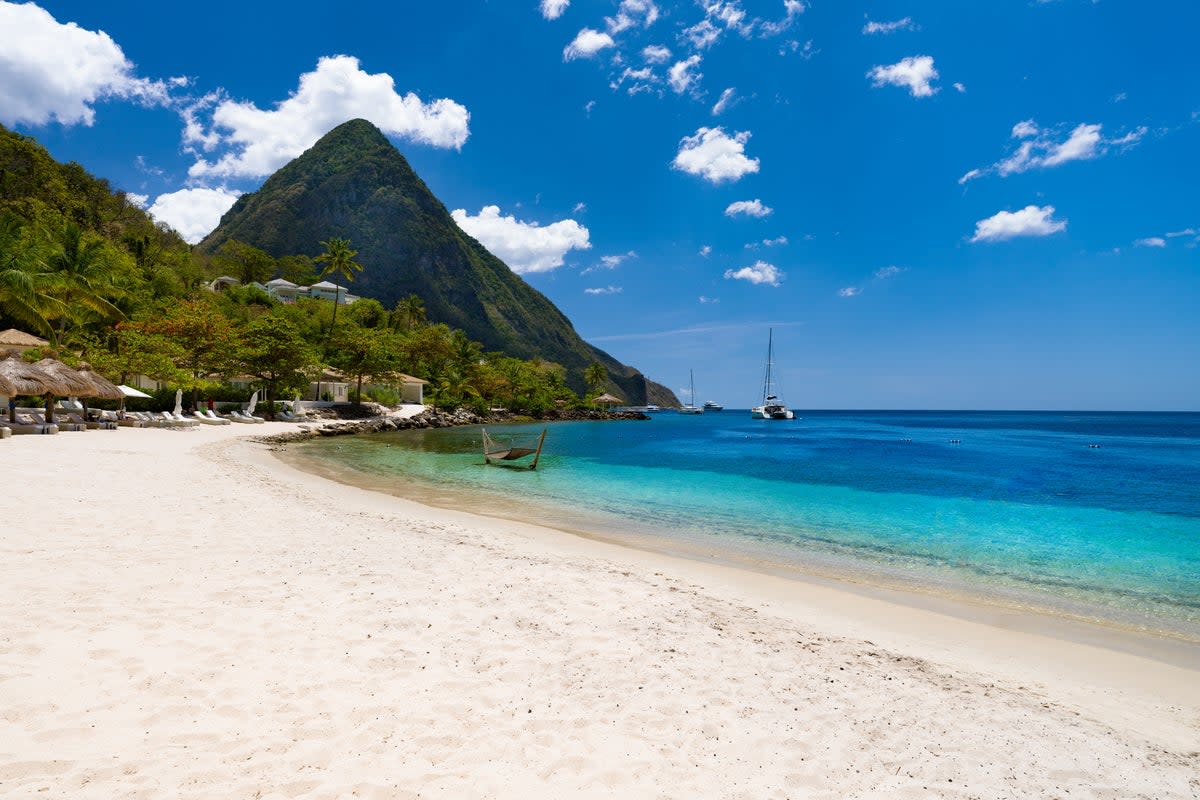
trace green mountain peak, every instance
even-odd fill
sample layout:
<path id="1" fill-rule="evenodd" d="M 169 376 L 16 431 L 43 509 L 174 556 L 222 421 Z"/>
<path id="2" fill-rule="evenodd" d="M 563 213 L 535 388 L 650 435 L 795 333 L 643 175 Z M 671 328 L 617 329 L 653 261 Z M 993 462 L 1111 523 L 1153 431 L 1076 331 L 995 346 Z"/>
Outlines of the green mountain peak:
<path id="1" fill-rule="evenodd" d="M 381 131 L 368 120 L 355 119 L 335 127 L 304 153 L 272 175 L 259 190 L 242 196 L 198 247 L 210 253 L 231 238 L 253 245 L 275 256 L 321 253 L 320 242 L 333 237 L 348 238 L 358 253 L 356 261 L 364 267 L 351 289 L 355 294 L 375 298 L 388 307 L 414 292 L 424 300 L 429 320 L 460 328 L 487 348 L 522 358 L 541 358 L 566 367 L 568 383 L 578 391 L 584 388 L 583 371 L 592 360 L 602 362 L 618 392 L 629 403 L 678 404 L 673 393 L 582 340 L 566 317 L 549 300 L 458 227 L 445 208 Z"/>

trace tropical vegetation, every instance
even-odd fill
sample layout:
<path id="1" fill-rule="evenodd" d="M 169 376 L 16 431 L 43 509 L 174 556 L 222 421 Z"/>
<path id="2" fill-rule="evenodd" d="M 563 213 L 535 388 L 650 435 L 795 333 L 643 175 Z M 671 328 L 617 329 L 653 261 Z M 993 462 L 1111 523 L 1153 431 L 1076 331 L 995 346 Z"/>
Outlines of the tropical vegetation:
<path id="1" fill-rule="evenodd" d="M 568 371 L 556 363 L 490 351 L 462 330 L 428 320 L 424 300 L 411 292 L 389 307 L 367 297 L 346 306 L 311 297 L 284 304 L 261 287 L 274 276 L 305 280 L 331 274 L 343 286 L 361 270 L 349 238 L 333 237 L 320 243 L 319 250 L 276 258 L 250 244 L 230 238 L 209 253 L 189 246 L 172 230 L 156 223 L 129 198 L 74 164 L 58 164 L 35 141 L 0 127 L 0 329 L 15 327 L 47 338 L 50 350 L 69 363 L 84 361 L 114 382 L 127 383 L 136 375 L 146 375 L 186 391 L 193 406 L 212 396 L 228 397 L 230 380 L 253 381 L 271 402 L 308 390 L 310 382 L 329 368 L 339 370 L 354 387 L 354 400 L 396 396 L 388 387 L 404 373 L 426 380 L 425 399 L 441 407 L 502 408 L 534 414 L 583 402 L 568 386 Z M 223 274 L 244 282 L 219 293 L 210 289 L 213 279 Z M 571 382 L 585 384 L 582 369 Z"/>

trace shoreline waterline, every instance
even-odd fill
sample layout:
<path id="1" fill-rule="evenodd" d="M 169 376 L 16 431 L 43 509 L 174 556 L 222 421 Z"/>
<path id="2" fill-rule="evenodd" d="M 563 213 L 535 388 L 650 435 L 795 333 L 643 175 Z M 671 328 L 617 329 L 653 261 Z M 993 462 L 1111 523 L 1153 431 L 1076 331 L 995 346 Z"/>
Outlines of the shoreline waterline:
<path id="1" fill-rule="evenodd" d="M 330 447 L 330 439 L 272 449 L 273 455 L 288 466 L 319 478 L 443 510 L 535 526 L 582 539 L 707 566 L 739 570 L 752 582 L 755 575 L 842 592 L 902 607 L 943 615 L 1000 629 L 1013 630 L 1141 657 L 1192 670 L 1200 670 L 1200 631 L 1186 626 L 1152 625 L 1147 620 L 1110 613 L 1114 610 L 1084 603 L 1046 602 L 1046 598 L 1014 591 L 983 591 L 957 579 L 939 579 L 929 574 L 902 576 L 859 560 L 812 557 L 767 558 L 763 553 L 710 537 L 702 541 L 666 536 L 658 530 L 610 515 L 590 514 L 526 498 L 517 499 L 492 492 L 405 476 L 403 480 L 366 472 L 315 454 L 310 449 Z"/>

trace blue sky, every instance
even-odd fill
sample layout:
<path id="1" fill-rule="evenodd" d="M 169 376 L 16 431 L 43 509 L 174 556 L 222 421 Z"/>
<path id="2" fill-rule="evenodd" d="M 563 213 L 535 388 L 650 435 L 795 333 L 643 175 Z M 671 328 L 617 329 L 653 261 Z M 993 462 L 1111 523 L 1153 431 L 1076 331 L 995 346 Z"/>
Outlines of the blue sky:
<path id="1" fill-rule="evenodd" d="M 1194 43 L 1200 9 L 1189 3 L 1139 5 L 1113 0 L 834 3 L 827 0 L 541 0 L 366 4 L 353 10 L 306 2 L 171 4 L 52 2 L 17 4 L 0 1 L 0 120 L 142 199 L 155 215 L 196 240 L 235 199 L 344 119 L 362 115 L 381 127 L 463 225 L 564 310 L 584 337 L 685 395 L 689 368 L 696 371 L 697 397 L 746 408 L 760 393 L 768 327 L 775 328 L 778 389 L 795 408 L 1064 408 L 1200 410 L 1200 57 Z"/>

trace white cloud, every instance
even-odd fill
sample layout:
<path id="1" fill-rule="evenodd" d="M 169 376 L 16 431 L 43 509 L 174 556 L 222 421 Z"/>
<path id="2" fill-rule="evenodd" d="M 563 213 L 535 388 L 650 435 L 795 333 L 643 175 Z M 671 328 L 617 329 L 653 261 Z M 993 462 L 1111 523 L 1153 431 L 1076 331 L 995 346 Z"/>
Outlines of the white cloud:
<path id="1" fill-rule="evenodd" d="M 610 286 L 598 288 L 585 288 L 584 293 L 591 295 L 608 295 L 620 293 L 622 292 L 622 287 Z"/>
<path id="2" fill-rule="evenodd" d="M 1011 155 L 986 168 L 971 169 L 958 180 L 960 184 L 994 172 L 1003 177 L 1028 171 L 1032 169 L 1054 167 L 1071 161 L 1088 160 L 1101 157 L 1114 148 L 1125 149 L 1136 145 L 1147 132 L 1146 127 L 1140 127 L 1118 138 L 1112 139 L 1102 138 L 1102 125 L 1087 123 L 1077 125 L 1063 141 L 1055 141 L 1055 131 L 1040 129 L 1031 118 L 1013 125 L 1011 137 L 1022 141 Z"/>
<path id="3" fill-rule="evenodd" d="M 697 54 L 691 56 L 687 59 L 676 63 L 669 68 L 668 75 L 668 82 L 673 91 L 678 94 L 694 90 L 698 82 L 703 78 L 703 74 L 695 70 L 703 59 Z"/>
<path id="4" fill-rule="evenodd" d="M 1168 232 L 1165 234 L 1167 238 L 1172 238 L 1188 236 L 1200 236 L 1200 230 L 1193 228 L 1187 228 L 1179 231 Z"/>
<path id="5" fill-rule="evenodd" d="M 706 258 L 710 255 L 712 251 L 712 247 L 709 245 L 703 245 L 699 252 L 699 256 Z"/>
<path id="6" fill-rule="evenodd" d="M 763 246 L 770 247 L 787 245 L 789 241 L 786 236 L 781 235 L 773 239 L 763 239 L 762 242 Z"/>
<path id="7" fill-rule="evenodd" d="M 960 93 L 966 93 L 966 88 L 964 84 L 960 82 L 954 82 L 952 85 L 955 90 Z"/>
<path id="8" fill-rule="evenodd" d="M 866 35 L 881 34 L 890 34 L 900 30 L 913 31 L 918 30 L 919 26 L 915 25 L 910 17 L 905 17 L 898 20 L 886 22 L 868 21 L 861 32 Z"/>
<path id="9" fill-rule="evenodd" d="M 702 295 L 698 298 L 699 304 L 716 304 L 720 302 L 719 298 L 710 297 Z"/>
<path id="10" fill-rule="evenodd" d="M 837 292 L 840 297 L 846 298 L 858 296 L 861 292 L 860 287 L 844 287 Z"/>
<path id="11" fill-rule="evenodd" d="M 939 75 L 934 66 L 934 59 L 930 56 L 924 55 L 904 58 L 898 63 L 885 66 L 878 65 L 866 74 L 873 82 L 875 87 L 890 85 L 907 87 L 913 97 L 929 97 L 937 92 L 939 88 L 930 86 L 930 82 L 937 79 Z"/>
<path id="12" fill-rule="evenodd" d="M 1043 166 L 1054 166 L 1073 160 L 1085 160 L 1097 156 L 1097 148 L 1101 141 L 1101 124 L 1081 124 L 1074 129 L 1068 139 L 1052 148 L 1042 161 Z"/>
<path id="13" fill-rule="evenodd" d="M 681 36 L 694 47 L 699 50 L 704 50 L 712 46 L 719 38 L 722 31 L 713 24 L 709 19 L 706 18 L 699 23 L 684 30 Z"/>
<path id="14" fill-rule="evenodd" d="M 615 269 L 626 260 L 637 257 L 636 251 L 631 250 L 623 254 L 609 255 L 600 257 L 600 262 L 584 270 L 580 275 L 584 275 L 601 270 L 610 270 Z"/>
<path id="15" fill-rule="evenodd" d="M 1139 239 L 1134 242 L 1135 245 L 1140 246 L 1147 247 L 1162 248 L 1166 246 L 1166 240 L 1161 237 L 1146 237 L 1148 238 Z"/>
<path id="16" fill-rule="evenodd" d="M 501 216 L 497 205 L 484 206 L 478 215 L 472 217 L 463 209 L 453 210 L 451 215 L 460 228 L 476 239 L 517 273 L 521 274 L 550 271 L 562 265 L 566 253 L 574 249 L 585 250 L 591 247 L 588 229 L 573 220 L 562 220 L 543 227 L 535 222 L 518 221 L 514 216 Z"/>
<path id="17" fill-rule="evenodd" d="M 760 22 L 761 35 L 765 38 L 778 35 L 788 30 L 792 25 L 796 17 L 803 13 L 807 7 L 801 0 L 783 0 L 785 15 L 783 19 L 777 22 Z"/>
<path id="18" fill-rule="evenodd" d="M 773 212 L 773 209 L 763 204 L 758 198 L 751 200 L 736 201 L 729 204 L 725 210 L 724 214 L 729 217 L 733 217 L 739 215 L 761 218 L 768 216 Z"/>
<path id="19" fill-rule="evenodd" d="M 586 205 L 584 202 L 580 201 L 572 208 L 572 212 L 577 214 L 586 211 Z"/>
<path id="20" fill-rule="evenodd" d="M 724 272 L 724 279 L 743 280 L 758 285 L 778 286 L 785 275 L 773 265 L 760 260 L 753 265 L 734 270 L 730 269 Z"/>
<path id="21" fill-rule="evenodd" d="M 588 28 L 580 30 L 573 41 L 563 49 L 563 61 L 569 61 L 580 58 L 590 58 L 603 49 L 615 46 L 615 40 L 607 33 Z"/>
<path id="22" fill-rule="evenodd" d="M 609 32 L 614 35 L 640 23 L 644 28 L 648 28 L 656 22 L 659 16 L 659 10 L 655 3 L 650 0 L 622 0 L 615 17 L 606 17 L 606 24 Z"/>
<path id="23" fill-rule="evenodd" d="M 0 2 L 0 39 L 0 121 L 10 126 L 18 124 L 44 125 L 53 120 L 64 126 L 80 124 L 91 127 L 95 118 L 94 104 L 102 100 L 112 98 L 132 100 L 147 105 L 167 104 L 169 98 L 167 83 L 137 77 L 122 50 L 106 32 L 85 30 L 72 22 L 61 24 L 50 13 L 33 3 Z"/>
<path id="24" fill-rule="evenodd" d="M 893 265 L 881 268 L 875 271 L 874 276 L 878 279 L 885 280 L 905 271 L 901 268 Z"/>
<path id="25" fill-rule="evenodd" d="M 991 217 L 977 222 L 975 234 L 972 238 L 971 242 L 992 241 L 1001 241 L 1024 236 L 1047 236 L 1064 230 L 1067 226 L 1067 220 L 1053 220 L 1054 206 L 1045 206 L 1041 207 L 1030 205 L 1016 212 L 1001 211 Z"/>
<path id="26" fill-rule="evenodd" d="M 444 148 L 461 148 L 469 134 L 469 113 L 465 107 L 447 98 L 425 103 L 414 94 L 397 95 L 392 77 L 386 73 L 368 74 L 360 68 L 358 59 L 350 56 L 321 57 L 315 71 L 301 75 L 298 89 L 270 110 L 261 110 L 251 102 L 220 101 L 213 110 L 211 134 L 219 134 L 220 143 L 234 149 L 213 162 L 201 158 L 189 169 L 190 176 L 252 177 L 268 175 L 309 148 L 317 139 L 341 123 L 354 118 L 366 118 L 388 134 L 416 142 Z"/>
<path id="27" fill-rule="evenodd" d="M 1015 124 L 1011 131 L 1011 137 L 1021 139 L 1037 136 L 1040 131 L 1034 120 L 1030 119 L 1021 121 Z"/>
<path id="28" fill-rule="evenodd" d="M 559 18 L 565 11 L 570 4 L 570 0 L 541 0 L 540 8 L 541 12 L 545 19 L 552 20 Z"/>
<path id="29" fill-rule="evenodd" d="M 229 210 L 242 192 L 223 188 L 189 188 L 158 196 L 147 211 L 156 219 L 171 226 L 190 244 L 195 244 L 217 227 L 223 214 Z"/>
<path id="30" fill-rule="evenodd" d="M 147 208 L 149 201 L 149 195 L 127 192 L 126 191 L 125 196 L 128 202 L 140 208 L 145 209 Z"/>
<path id="31" fill-rule="evenodd" d="M 673 161 L 673 167 L 687 173 L 700 176 L 713 183 L 719 183 L 727 180 L 736 181 L 746 174 L 759 172 L 759 160 L 747 157 L 744 152 L 745 144 L 752 135 L 747 131 L 735 133 L 732 137 L 726 134 L 722 128 L 700 127 L 694 135 L 684 137 L 681 141 L 679 150 Z"/>
<path id="32" fill-rule="evenodd" d="M 644 67 L 636 70 L 626 66 L 621 75 L 609 82 L 609 87 L 615 90 L 620 88 L 628 82 L 626 89 L 627 93 L 631 95 L 647 92 L 659 92 L 658 88 L 661 83 L 661 78 L 655 74 L 651 67 Z"/>
<path id="33" fill-rule="evenodd" d="M 711 112 L 714 116 L 718 116 L 730 107 L 735 101 L 735 88 L 728 88 L 723 91 L 718 100 L 712 108 Z"/>
<path id="34" fill-rule="evenodd" d="M 601 257 L 601 262 L 604 268 L 611 269 L 615 268 L 620 265 L 623 261 L 636 257 L 636 252 L 631 250 L 624 254 L 610 255 Z"/>
<path id="35" fill-rule="evenodd" d="M 666 63 L 671 57 L 671 51 L 667 47 L 659 45 L 651 45 L 644 48 L 641 52 L 643 58 L 647 63 L 656 64 Z"/>

